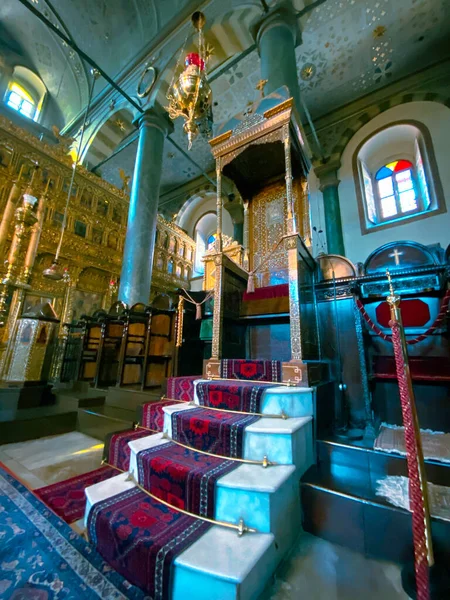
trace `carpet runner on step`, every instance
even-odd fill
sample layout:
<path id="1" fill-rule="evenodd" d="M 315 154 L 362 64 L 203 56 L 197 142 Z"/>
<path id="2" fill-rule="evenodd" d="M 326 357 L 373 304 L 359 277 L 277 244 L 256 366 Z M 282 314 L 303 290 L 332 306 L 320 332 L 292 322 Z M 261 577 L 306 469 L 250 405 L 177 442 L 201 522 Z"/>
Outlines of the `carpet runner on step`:
<path id="1" fill-rule="evenodd" d="M 0 463 L 0 597 L 18 600 L 32 599 L 41 600 L 54 600 L 73 599 L 96 600 L 103 598 L 110 600 L 121 600 L 126 597 L 135 600 L 145 599 L 145 594 L 110 568 L 92 546 L 77 534 L 13 476 L 3 469 Z"/>
<path id="2" fill-rule="evenodd" d="M 117 475 L 118 471 L 110 466 L 104 466 L 89 472 L 82 475 L 76 476 L 61 482 L 49 485 L 35 490 L 34 493 L 50 508 L 65 521 L 70 524 L 82 518 L 85 512 L 86 502 L 85 489 L 90 486 L 115 476 Z"/>
<path id="3" fill-rule="evenodd" d="M 128 444 L 130 441 L 151 435 L 151 432 L 147 431 L 144 429 L 138 429 L 134 430 L 127 430 L 115 433 L 110 436 L 108 446 L 108 439 L 105 445 L 108 447 L 108 463 L 124 471 L 129 469 L 131 451 Z"/>
<path id="4" fill-rule="evenodd" d="M 172 439 L 195 449 L 205 451 L 225 457 L 242 458 L 244 428 L 260 419 L 259 417 L 228 413 L 199 408 L 200 409 L 185 410 L 173 412 L 171 417 Z"/>
<path id="5" fill-rule="evenodd" d="M 194 381 L 200 379 L 201 379 L 202 375 L 193 375 L 195 376 L 172 377 L 168 378 L 167 383 L 167 397 L 169 398 L 187 401 L 188 402 L 194 400 Z"/>
<path id="6" fill-rule="evenodd" d="M 210 456 L 186 449 L 171 442 L 166 444 L 149 448 L 138 453 L 137 458 L 139 483 L 147 490 L 158 497 L 174 506 L 202 516 L 214 518 L 215 487 L 217 479 L 236 468 L 238 463 Z"/>
<path id="7" fill-rule="evenodd" d="M 228 379 L 243 379 L 261 381 L 270 381 L 277 382 L 281 381 L 281 361 L 241 359 L 222 359 L 221 364 L 221 377 Z"/>
<path id="8" fill-rule="evenodd" d="M 153 499 L 137 488 L 133 488 L 95 504 L 90 512 L 88 522 L 88 532 L 91 543 L 108 563 L 122 575 L 148 593 L 153 600 L 168 600 L 170 596 L 170 577 L 172 564 L 177 555 L 201 537 L 212 525 L 171 509 Z"/>
<path id="9" fill-rule="evenodd" d="M 249 382 L 236 382 L 236 383 L 216 381 L 211 382 L 207 381 L 202 381 L 198 383 L 196 388 L 198 403 L 203 406 L 246 412 L 260 412 L 261 397 L 263 393 L 269 386 L 262 384 L 256 384 Z"/>
<path id="10" fill-rule="evenodd" d="M 164 406 L 174 405 L 173 400 L 163 400 L 165 401 L 151 402 L 143 404 L 140 418 L 140 422 L 142 426 L 155 431 L 163 432 L 164 420 Z"/>

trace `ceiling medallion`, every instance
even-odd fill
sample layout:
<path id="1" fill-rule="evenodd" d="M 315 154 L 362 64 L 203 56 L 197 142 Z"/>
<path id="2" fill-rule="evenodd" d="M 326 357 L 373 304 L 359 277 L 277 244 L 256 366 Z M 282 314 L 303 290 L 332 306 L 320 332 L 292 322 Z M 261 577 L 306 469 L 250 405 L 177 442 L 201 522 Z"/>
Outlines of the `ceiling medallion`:
<path id="1" fill-rule="evenodd" d="M 378 38 L 383 37 L 386 32 L 386 27 L 382 25 L 378 25 L 373 31 L 373 36 L 374 38 Z"/>
<path id="2" fill-rule="evenodd" d="M 301 79 L 305 81 L 308 81 L 312 79 L 316 72 L 316 67 L 315 65 L 311 63 L 306 63 L 301 70 L 300 75 Z"/>
<path id="3" fill-rule="evenodd" d="M 137 96 L 141 99 L 147 97 L 150 93 L 156 80 L 157 75 L 156 70 L 153 66 L 147 66 L 142 73 L 137 88 Z"/>

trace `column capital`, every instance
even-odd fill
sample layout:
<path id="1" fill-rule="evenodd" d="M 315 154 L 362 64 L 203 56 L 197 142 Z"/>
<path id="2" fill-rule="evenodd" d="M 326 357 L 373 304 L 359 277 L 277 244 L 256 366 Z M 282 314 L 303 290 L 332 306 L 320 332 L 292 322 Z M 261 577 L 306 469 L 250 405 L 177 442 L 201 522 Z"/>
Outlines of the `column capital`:
<path id="1" fill-rule="evenodd" d="M 174 129 L 173 123 L 165 112 L 156 108 L 151 108 L 142 113 L 138 114 L 135 118 L 133 122 L 137 128 L 141 129 L 146 127 L 159 129 L 165 137 L 172 133 Z"/>
<path id="2" fill-rule="evenodd" d="M 294 41 L 294 46 L 300 45 L 301 41 L 301 31 L 295 13 L 288 7 L 282 7 L 279 8 L 270 12 L 261 19 L 253 28 L 253 36 L 259 49 L 260 42 L 263 35 L 273 28 L 278 27 L 284 27 L 290 31 Z"/>
<path id="3" fill-rule="evenodd" d="M 314 167 L 314 171 L 320 182 L 320 191 L 324 191 L 327 187 L 333 186 L 337 187 L 339 185 L 340 181 L 338 177 L 338 172 L 341 166 L 340 161 L 334 161 L 332 162 L 318 165 Z"/>

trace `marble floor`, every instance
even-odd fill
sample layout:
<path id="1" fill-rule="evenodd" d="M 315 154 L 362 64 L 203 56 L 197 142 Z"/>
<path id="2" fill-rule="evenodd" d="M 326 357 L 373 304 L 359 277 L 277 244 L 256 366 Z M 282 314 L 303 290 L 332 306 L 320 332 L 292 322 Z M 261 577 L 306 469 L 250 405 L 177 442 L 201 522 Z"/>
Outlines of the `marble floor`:
<path id="1" fill-rule="evenodd" d="M 303 532 L 289 556 L 278 569 L 274 578 L 274 582 L 259 599 L 262 600 L 407 600 L 408 596 L 402 590 L 399 566 L 391 563 L 366 558 L 360 554 Z"/>
<path id="2" fill-rule="evenodd" d="M 401 587 L 400 571 L 397 565 L 375 560 L 367 559 L 355 552 L 304 533 L 299 540 L 288 557 L 277 570 L 273 581 L 259 600 L 408 600 Z M 57 482 L 99 467 L 102 458 L 103 446 L 98 440 L 78 432 L 73 432 L 24 442 L 0 445 L 0 461 L 12 471 L 24 484 L 33 489 Z M 73 524 L 73 528 L 80 534 L 83 526 L 81 522 Z"/>
<path id="3" fill-rule="evenodd" d="M 77 475 L 82 474 L 99 467 L 101 462 L 103 451 L 103 444 L 99 440 L 75 431 L 69 433 L 22 442 L 0 445 L 0 462 L 10 469 L 27 487 L 34 489 L 64 480 Z"/>

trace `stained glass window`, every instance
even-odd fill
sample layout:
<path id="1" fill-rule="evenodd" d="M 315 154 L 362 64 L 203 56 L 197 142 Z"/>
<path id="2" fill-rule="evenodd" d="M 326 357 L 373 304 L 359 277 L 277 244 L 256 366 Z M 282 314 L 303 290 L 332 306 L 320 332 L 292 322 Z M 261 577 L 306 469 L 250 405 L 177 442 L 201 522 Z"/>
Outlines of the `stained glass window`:
<path id="1" fill-rule="evenodd" d="M 414 165 L 409 161 L 402 159 L 387 164 L 380 168 L 375 175 L 375 179 L 377 186 L 377 190 L 380 202 L 380 219 L 384 221 L 389 219 L 420 211 L 419 199 L 413 176 Z"/>
<path id="2" fill-rule="evenodd" d="M 216 234 L 214 233 L 209 236 L 207 240 L 207 250 L 209 250 L 214 246 L 216 238 Z"/>

